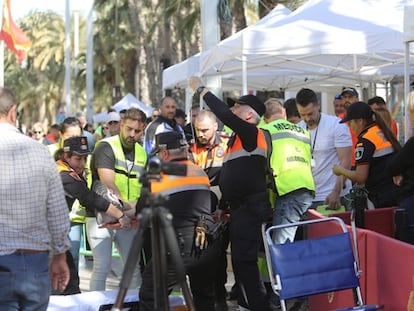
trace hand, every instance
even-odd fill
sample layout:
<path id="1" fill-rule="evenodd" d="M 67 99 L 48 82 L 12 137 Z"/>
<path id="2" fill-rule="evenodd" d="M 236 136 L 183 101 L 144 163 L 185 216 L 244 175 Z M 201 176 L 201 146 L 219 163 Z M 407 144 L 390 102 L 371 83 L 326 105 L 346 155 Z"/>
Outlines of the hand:
<path id="1" fill-rule="evenodd" d="M 129 208 L 131 209 L 125 210 L 123 211 L 125 215 L 131 219 L 136 219 L 136 212 L 135 207 L 133 208 Z"/>
<path id="2" fill-rule="evenodd" d="M 332 168 L 333 173 L 338 176 L 342 175 L 342 167 L 338 165 L 334 165 Z"/>
<path id="3" fill-rule="evenodd" d="M 188 83 L 189 87 L 191 88 L 193 92 L 196 92 L 197 88 L 203 85 L 203 84 L 202 80 L 199 77 L 193 76 L 189 78 Z"/>
<path id="4" fill-rule="evenodd" d="M 229 221 L 230 217 L 230 215 L 229 210 L 225 210 L 217 209 L 218 210 L 214 211 L 212 216 L 214 221 L 216 222 L 225 221 Z"/>
<path id="5" fill-rule="evenodd" d="M 51 279 L 52 285 L 53 290 L 57 290 L 60 292 L 64 291 L 69 281 L 70 275 L 69 269 L 66 260 L 66 253 L 57 254 L 52 256 L 49 266 L 49 271 Z"/>
<path id="6" fill-rule="evenodd" d="M 326 210 L 327 209 L 332 210 L 337 210 L 341 207 L 340 198 L 340 194 L 335 191 L 333 191 L 326 197 L 324 202 L 327 206 Z"/>
<path id="7" fill-rule="evenodd" d="M 119 218 L 118 217 L 118 222 L 121 226 L 121 228 L 129 228 L 131 225 L 131 217 L 130 219 L 127 215 L 123 214 L 124 215 Z"/>
<path id="8" fill-rule="evenodd" d="M 393 183 L 398 186 L 401 186 L 401 184 L 403 180 L 403 176 L 401 175 L 396 175 L 398 176 L 393 176 Z"/>

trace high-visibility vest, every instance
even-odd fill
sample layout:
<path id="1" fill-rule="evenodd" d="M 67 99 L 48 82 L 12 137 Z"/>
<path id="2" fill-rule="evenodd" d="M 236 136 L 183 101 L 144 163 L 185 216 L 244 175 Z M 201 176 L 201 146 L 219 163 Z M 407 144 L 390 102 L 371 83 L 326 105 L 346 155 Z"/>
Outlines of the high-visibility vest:
<path id="1" fill-rule="evenodd" d="M 203 169 L 207 172 L 210 169 L 221 168 L 224 160 L 224 156 L 226 152 L 228 140 L 229 137 L 226 135 L 217 135 L 215 142 L 212 146 L 208 147 L 204 145 L 199 145 L 197 142 L 190 147 L 191 157 L 194 163 Z"/>
<path id="2" fill-rule="evenodd" d="M 101 142 L 107 142 L 111 147 L 115 156 L 115 163 L 114 167 L 115 175 L 115 184 L 120 192 L 123 200 L 130 201 L 136 201 L 140 197 L 142 185 L 139 181 L 140 171 L 143 171 L 145 167 L 147 159 L 147 155 L 144 149 L 139 143 L 135 143 L 134 163 L 133 161 L 128 168 L 128 163 L 125 156 L 119 136 L 118 134 L 101 140 Z"/>
<path id="3" fill-rule="evenodd" d="M 254 155 L 261 156 L 265 158 L 267 157 L 267 152 L 268 148 L 264 132 L 259 129 L 257 136 L 257 145 L 255 149 L 251 151 L 244 150 L 240 136 L 236 135 L 229 139 L 235 139 L 229 146 L 225 155 L 224 162 L 230 161 L 238 158 L 254 156 Z"/>
<path id="4" fill-rule="evenodd" d="M 390 141 L 386 139 L 381 129 L 377 125 L 373 125 L 366 130 L 360 137 L 369 140 L 375 146 L 375 150 L 373 156 L 373 158 L 381 157 L 387 155 L 394 153 L 394 149 Z M 355 156 L 356 160 L 360 159 L 363 151 L 361 148 L 363 143 L 357 143 L 355 150 Z"/>
<path id="5" fill-rule="evenodd" d="M 308 131 L 284 119 L 280 119 L 261 126 L 270 133 L 272 141 L 272 151 L 270 157 L 270 164 L 276 188 L 277 195 L 281 196 L 299 189 L 307 189 L 313 192 L 315 188 L 311 167 L 311 156 L 310 135 Z"/>
<path id="6" fill-rule="evenodd" d="M 180 192 L 184 191 L 193 190 L 205 190 L 209 191 L 209 185 L 210 185 L 208 177 L 202 169 L 187 159 L 182 161 L 177 162 L 187 166 L 187 171 L 185 176 L 168 175 L 162 172 L 161 173 L 161 179 L 158 181 L 152 181 L 150 185 L 150 192 L 154 194 L 169 195 Z"/>
<path id="7" fill-rule="evenodd" d="M 72 205 L 73 206 L 69 206 L 70 211 L 69 214 L 69 218 L 72 224 L 73 223 L 85 223 L 86 219 L 86 211 L 85 207 L 81 205 L 78 199 L 74 198 L 75 199 Z M 81 177 L 65 162 L 61 160 L 59 160 L 55 163 L 57 163 L 57 168 L 59 173 L 64 171 L 71 172 L 69 173 L 75 180 L 82 181 L 83 181 Z M 65 195 L 69 197 L 68 192 L 67 194 L 65 190 Z"/>

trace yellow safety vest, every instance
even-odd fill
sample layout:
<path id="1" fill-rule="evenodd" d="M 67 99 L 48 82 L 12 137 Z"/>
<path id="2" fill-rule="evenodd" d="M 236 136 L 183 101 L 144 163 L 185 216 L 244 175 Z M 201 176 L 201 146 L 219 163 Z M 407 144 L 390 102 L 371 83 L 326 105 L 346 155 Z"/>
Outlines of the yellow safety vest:
<path id="1" fill-rule="evenodd" d="M 144 148 L 140 144 L 136 143 L 135 146 L 134 160 L 133 164 L 128 167 L 128 163 L 125 157 L 119 135 L 116 135 L 100 140 L 108 143 L 111 147 L 115 156 L 115 164 L 114 168 L 115 174 L 115 184 L 120 192 L 123 200 L 130 201 L 136 201 L 140 197 L 142 185 L 139 181 L 140 173 L 145 167 L 147 160 L 147 155 Z"/>

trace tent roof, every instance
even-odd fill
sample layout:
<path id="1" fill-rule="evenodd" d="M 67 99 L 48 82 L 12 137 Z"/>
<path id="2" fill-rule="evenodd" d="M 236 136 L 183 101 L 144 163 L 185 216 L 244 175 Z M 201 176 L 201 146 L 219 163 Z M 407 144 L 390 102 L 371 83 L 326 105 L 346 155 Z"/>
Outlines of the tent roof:
<path id="1" fill-rule="evenodd" d="M 126 94 L 122 99 L 112 106 L 112 108 L 118 112 L 118 113 L 123 110 L 128 109 L 133 107 L 141 110 L 145 113 L 147 117 L 151 117 L 152 112 L 153 108 L 143 103 L 130 93 Z"/>
<path id="2" fill-rule="evenodd" d="M 200 52 L 179 63 L 168 68 L 163 71 L 163 89 L 174 88 L 185 88 L 187 84 L 187 80 L 190 76 L 199 74 L 200 61 Z M 254 24 L 243 29 L 220 42 L 233 49 L 231 47 L 240 48 L 242 43 L 243 33 L 252 29 L 259 29 L 270 26 L 274 24 L 291 13 L 291 11 L 281 4 L 279 4 L 274 8 L 265 16 Z M 233 88 L 232 83 L 228 87 Z"/>
<path id="3" fill-rule="evenodd" d="M 200 55 L 200 72 L 203 76 L 222 75 L 223 79 L 238 79 L 242 73 L 243 61 L 247 69 L 249 88 L 255 83 L 261 89 L 287 88 L 287 81 L 297 80 L 296 84 L 312 78 L 348 80 L 374 82 L 388 80 L 395 75 L 402 75 L 404 70 L 404 51 L 403 32 L 404 6 L 412 1 L 404 0 L 310 0 L 288 16 L 267 27 L 251 29 L 242 33 L 241 47 L 227 44 L 225 40 L 216 46 Z"/>

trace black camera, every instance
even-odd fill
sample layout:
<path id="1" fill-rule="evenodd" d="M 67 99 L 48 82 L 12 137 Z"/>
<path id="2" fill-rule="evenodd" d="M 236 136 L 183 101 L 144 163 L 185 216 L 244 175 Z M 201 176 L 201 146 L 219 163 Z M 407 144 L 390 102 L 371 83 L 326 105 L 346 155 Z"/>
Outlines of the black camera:
<path id="1" fill-rule="evenodd" d="M 153 158 L 150 158 L 147 164 L 147 172 L 148 174 L 153 176 L 155 175 L 159 175 L 161 172 L 167 174 L 167 175 L 186 176 L 187 172 L 187 166 L 184 164 L 173 162 L 165 162 L 156 157 L 151 157 Z"/>

